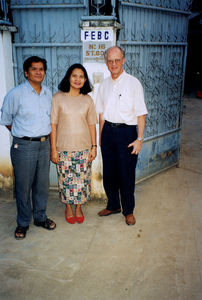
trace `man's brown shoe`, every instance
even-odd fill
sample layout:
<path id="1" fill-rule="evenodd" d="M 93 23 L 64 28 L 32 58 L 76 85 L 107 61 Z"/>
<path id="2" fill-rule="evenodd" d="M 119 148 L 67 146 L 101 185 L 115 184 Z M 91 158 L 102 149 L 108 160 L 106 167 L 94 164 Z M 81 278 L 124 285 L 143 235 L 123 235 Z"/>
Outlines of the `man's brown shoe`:
<path id="1" fill-rule="evenodd" d="M 98 211 L 98 215 L 102 217 L 103 216 L 108 216 L 112 214 L 116 214 L 121 212 L 121 209 L 113 210 L 112 211 L 110 210 L 105 209 L 101 210 L 99 213 Z"/>
<path id="2" fill-rule="evenodd" d="M 135 225 L 136 221 L 136 220 L 133 214 L 128 214 L 130 215 L 125 216 L 125 220 L 127 225 Z"/>

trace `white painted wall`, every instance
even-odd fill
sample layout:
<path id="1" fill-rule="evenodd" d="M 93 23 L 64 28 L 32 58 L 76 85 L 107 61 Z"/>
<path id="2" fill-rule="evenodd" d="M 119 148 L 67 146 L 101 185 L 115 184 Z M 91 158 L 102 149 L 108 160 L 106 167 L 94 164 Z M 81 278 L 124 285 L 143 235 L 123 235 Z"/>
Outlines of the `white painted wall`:
<path id="1" fill-rule="evenodd" d="M 96 38 L 90 39 L 90 33 L 88 37 L 85 41 L 84 34 L 85 30 L 89 33 L 98 30 L 98 27 L 90 27 L 87 20 L 87 24 L 85 21 L 83 24 L 81 32 L 81 37 L 83 44 L 83 64 L 87 71 L 90 81 L 93 86 L 93 90 L 90 94 L 94 101 L 95 102 L 99 86 L 99 85 L 106 77 L 110 76 L 110 72 L 109 72 L 104 60 L 99 63 L 94 56 L 86 56 L 85 53 L 86 49 L 88 49 L 89 43 L 85 48 L 85 43 L 91 42 L 92 46 L 96 48 L 92 48 L 98 50 L 100 41 Z M 102 160 L 101 151 L 99 145 L 99 127 L 97 124 L 97 155 L 96 159 L 92 162 L 92 178 L 91 182 L 92 190 L 91 194 L 92 198 L 97 199 L 106 199 L 106 195 L 103 186 L 102 175 L 103 177 L 102 166 Z M 110 33 L 110 40 L 103 40 L 103 44 L 105 44 L 105 50 L 110 47 L 116 45 L 116 32 L 117 28 L 114 26 L 108 26 L 106 21 L 102 21 L 103 26 L 99 27 L 100 33 L 101 32 L 105 32 L 107 29 Z"/>
<path id="2" fill-rule="evenodd" d="M 92 192 L 91 191 L 92 198 L 101 199 L 106 199 L 106 197 L 103 186 L 102 179 L 102 160 L 101 151 L 99 145 L 99 127 L 97 124 L 96 128 L 97 132 L 97 156 L 95 160 L 93 161 L 92 166 L 92 178 L 91 182 Z M 106 77 L 110 76 L 110 74 L 107 67 L 105 63 L 85 63 L 83 64 L 87 71 L 90 81 L 93 86 L 93 90 L 90 94 L 94 101 L 95 103 L 99 86 L 99 85 Z"/>
<path id="3" fill-rule="evenodd" d="M 0 31 L 0 108 L 2 105 L 4 97 L 9 90 L 14 86 L 13 66 L 12 57 L 12 51 L 11 32 L 6 30 L 7 31 Z M 9 132 L 4 126 L 0 126 L 0 188 L 8 188 L 12 186 L 12 168 L 10 160 L 10 151 L 11 137 Z"/>

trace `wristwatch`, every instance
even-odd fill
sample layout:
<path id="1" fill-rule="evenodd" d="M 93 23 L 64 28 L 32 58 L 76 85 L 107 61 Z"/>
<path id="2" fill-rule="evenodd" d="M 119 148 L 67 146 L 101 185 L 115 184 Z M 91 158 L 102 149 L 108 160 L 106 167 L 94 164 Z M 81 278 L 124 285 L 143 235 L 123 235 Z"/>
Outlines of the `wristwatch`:
<path id="1" fill-rule="evenodd" d="M 144 140 L 143 136 L 142 138 L 140 137 L 138 137 L 137 140 L 141 142 L 145 141 Z"/>

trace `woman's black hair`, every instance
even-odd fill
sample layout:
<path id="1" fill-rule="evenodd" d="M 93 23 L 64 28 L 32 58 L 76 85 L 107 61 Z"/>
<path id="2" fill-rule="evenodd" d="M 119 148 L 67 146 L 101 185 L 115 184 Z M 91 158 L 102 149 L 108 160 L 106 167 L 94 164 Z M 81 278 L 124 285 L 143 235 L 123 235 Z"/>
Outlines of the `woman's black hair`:
<path id="1" fill-rule="evenodd" d="M 69 79 L 74 69 L 80 69 L 84 72 L 84 76 L 86 80 L 83 87 L 80 89 L 80 93 L 85 95 L 92 91 L 92 89 L 87 73 L 86 69 L 80 64 L 74 64 L 70 66 L 61 82 L 59 83 L 58 88 L 60 91 L 65 92 L 69 92 L 70 88 L 70 84 Z"/>

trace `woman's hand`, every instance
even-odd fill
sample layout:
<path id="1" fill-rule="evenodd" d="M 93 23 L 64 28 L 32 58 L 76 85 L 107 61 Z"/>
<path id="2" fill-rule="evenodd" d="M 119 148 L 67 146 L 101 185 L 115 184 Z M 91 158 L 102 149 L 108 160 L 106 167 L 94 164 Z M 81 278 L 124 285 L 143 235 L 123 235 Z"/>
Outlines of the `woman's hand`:
<path id="1" fill-rule="evenodd" d="M 89 153 L 89 157 L 88 160 L 90 162 L 94 160 L 96 158 L 97 154 L 97 147 L 92 147 Z"/>
<path id="2" fill-rule="evenodd" d="M 51 160 L 53 163 L 58 164 L 59 158 L 58 152 L 56 151 L 51 151 Z"/>

